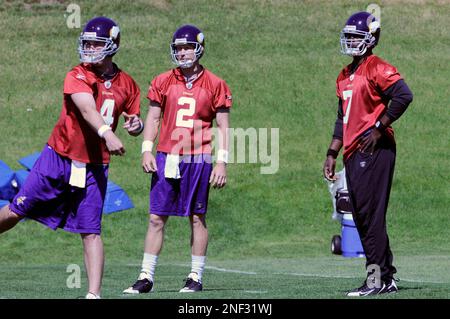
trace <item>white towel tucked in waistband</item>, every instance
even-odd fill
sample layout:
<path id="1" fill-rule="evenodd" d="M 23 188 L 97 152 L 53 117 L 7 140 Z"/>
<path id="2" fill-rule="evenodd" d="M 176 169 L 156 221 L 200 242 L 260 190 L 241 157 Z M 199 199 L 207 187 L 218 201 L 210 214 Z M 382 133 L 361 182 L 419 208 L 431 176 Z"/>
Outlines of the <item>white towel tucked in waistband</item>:
<path id="1" fill-rule="evenodd" d="M 71 173 L 69 183 L 70 185 L 81 188 L 85 188 L 86 182 L 86 164 L 78 161 L 72 160 L 71 169 Z"/>
<path id="2" fill-rule="evenodd" d="M 167 154 L 165 166 L 165 177 L 167 178 L 178 179 L 181 177 L 179 167 L 179 163 L 180 159 L 179 155 L 169 154 Z"/>

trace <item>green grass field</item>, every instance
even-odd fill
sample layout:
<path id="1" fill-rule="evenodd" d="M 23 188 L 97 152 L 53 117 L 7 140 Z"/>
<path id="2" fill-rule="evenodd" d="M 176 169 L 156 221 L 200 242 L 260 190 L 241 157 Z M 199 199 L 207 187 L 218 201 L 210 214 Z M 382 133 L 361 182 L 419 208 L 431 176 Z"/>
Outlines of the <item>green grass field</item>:
<path id="1" fill-rule="evenodd" d="M 246 259 L 223 261 L 211 260 L 205 272 L 205 290 L 200 294 L 181 295 L 178 292 L 182 285 L 182 279 L 190 265 L 186 262 L 175 262 L 169 257 L 163 258 L 157 269 L 158 278 L 153 293 L 139 296 L 122 295 L 121 291 L 135 279 L 136 268 L 141 264 L 107 264 L 102 298 L 151 299 L 214 299 L 218 298 L 227 299 L 276 299 L 345 298 L 345 292 L 354 286 L 359 286 L 364 275 L 361 270 L 364 266 L 363 260 L 345 260 L 341 257 L 320 257 L 269 259 Z M 82 298 L 87 287 L 83 282 L 80 289 L 68 289 L 66 285 L 67 275 L 67 265 L 41 265 L 28 266 L 6 266 L 2 270 L 9 280 L 2 280 L 1 298 Z M 435 256 L 398 257 L 398 264 L 402 274 L 399 294 L 377 297 L 377 299 L 410 298 L 450 298 L 448 284 L 450 277 L 446 271 L 449 257 Z M 445 276 L 430 273 L 428 269 L 435 269 Z M 423 257 L 428 261 L 423 264 Z"/>
<path id="2" fill-rule="evenodd" d="M 180 296 L 177 292 L 190 267 L 188 220 L 174 218 L 169 221 L 165 244 L 156 273 L 155 293 L 132 298 L 343 298 L 345 291 L 359 285 L 364 279 L 364 260 L 330 255 L 331 236 L 340 232 L 340 225 L 331 219 L 331 201 L 321 170 L 332 132 L 336 111 L 335 80 L 340 70 L 351 60 L 339 53 L 339 32 L 350 13 L 366 9 L 368 1 L 299 1 L 289 0 L 167 1 L 161 0 L 124 2 L 102 1 L 8 1 L 0 1 L 0 91 L 0 158 L 14 169 L 20 169 L 17 159 L 42 149 L 60 113 L 64 75 L 78 62 L 76 47 L 80 29 L 68 29 L 64 15 L 67 5 L 72 2 L 80 4 L 82 25 L 93 16 L 106 15 L 116 20 L 122 29 L 121 48 L 115 59 L 119 66 L 133 76 L 142 90 L 142 113 L 146 114 L 148 102 L 145 98 L 149 83 L 154 76 L 172 67 L 169 54 L 169 45 L 173 31 L 183 23 L 196 23 L 206 34 L 206 50 L 202 63 L 227 81 L 233 93 L 234 105 L 231 116 L 231 126 L 235 128 L 280 128 L 280 170 L 274 175 L 260 175 L 261 164 L 230 164 L 228 172 L 228 187 L 211 191 L 208 218 L 210 236 L 204 293 L 193 296 Z M 389 235 L 400 280 L 400 293 L 388 298 L 450 298 L 450 292 L 450 211 L 449 102 L 450 38 L 449 27 L 450 1 L 387 1 L 380 1 L 382 36 L 375 53 L 397 67 L 414 93 L 414 102 L 400 120 L 394 124 L 397 141 L 397 162 L 388 214 Z M 76 298 L 85 294 L 86 278 L 83 272 L 81 289 L 67 289 L 68 264 L 83 265 L 81 241 L 78 236 L 61 231 L 53 232 L 31 220 L 0 236 L 0 298 Z M 119 131 L 127 151 L 126 156 L 112 159 L 110 179 L 125 189 L 135 204 L 134 209 L 105 216 L 103 226 L 106 259 L 103 298 L 125 298 L 120 293 L 138 276 L 148 219 L 149 176 L 142 173 L 140 162 L 141 137 L 134 139 Z"/>

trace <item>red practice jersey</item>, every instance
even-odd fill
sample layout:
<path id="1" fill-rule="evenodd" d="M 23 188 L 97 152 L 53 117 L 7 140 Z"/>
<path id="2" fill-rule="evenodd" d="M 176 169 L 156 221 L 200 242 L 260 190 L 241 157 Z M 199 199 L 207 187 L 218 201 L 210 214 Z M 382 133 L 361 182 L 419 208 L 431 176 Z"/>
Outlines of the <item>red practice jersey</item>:
<path id="1" fill-rule="evenodd" d="M 110 155 L 103 139 L 100 138 L 95 130 L 85 121 L 80 112 L 71 99 L 71 94 L 84 92 L 92 94 L 96 102 L 97 111 L 101 114 L 106 124 L 110 126 L 113 131 L 116 129 L 121 112 L 140 115 L 140 91 L 138 86 L 132 78 L 126 73 L 119 70 L 113 79 L 106 81 L 98 76 L 93 72 L 88 64 L 80 64 L 67 73 L 64 83 L 64 94 L 63 107 L 59 119 L 47 143 L 59 154 L 74 160 L 86 163 L 103 164 L 109 163 L 110 159 Z"/>
<path id="2" fill-rule="evenodd" d="M 385 111 L 389 101 L 383 100 L 381 93 L 402 78 L 395 67 L 391 65 L 374 55 L 370 55 L 366 59 L 357 69 L 354 74 L 350 74 L 350 65 L 343 69 L 339 75 L 336 82 L 336 94 L 342 100 L 343 114 L 343 143 L 344 149 L 343 156 L 344 160 L 348 159 L 351 154 L 358 148 L 358 137 L 373 126 L 377 120 Z M 394 142 L 394 133 L 391 127 L 386 129 L 386 133 Z"/>
<path id="3" fill-rule="evenodd" d="M 157 151 L 174 154 L 211 154 L 212 123 L 216 115 L 218 108 L 231 108 L 232 102 L 231 92 L 225 81 L 221 79 L 209 71 L 204 69 L 197 79 L 191 85 L 186 82 L 179 68 L 177 68 L 161 74 L 154 78 L 149 89 L 148 95 L 148 99 L 160 104 L 163 117 Z"/>

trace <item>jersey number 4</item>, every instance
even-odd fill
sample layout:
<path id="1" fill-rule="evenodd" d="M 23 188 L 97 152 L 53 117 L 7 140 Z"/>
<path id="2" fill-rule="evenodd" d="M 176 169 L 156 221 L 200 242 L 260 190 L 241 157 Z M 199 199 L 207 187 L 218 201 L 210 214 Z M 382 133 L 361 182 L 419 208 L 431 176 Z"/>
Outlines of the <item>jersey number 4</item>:
<path id="1" fill-rule="evenodd" d="M 113 114 L 115 102 L 113 99 L 105 99 L 101 108 L 100 113 L 102 116 L 104 120 L 106 125 L 109 125 L 113 124 L 114 120 Z"/>
<path id="2" fill-rule="evenodd" d="M 196 104 L 196 100 L 192 98 L 183 96 L 178 99 L 178 105 L 182 106 L 187 104 L 190 108 L 180 108 L 177 112 L 176 122 L 176 126 L 179 127 L 193 128 L 194 126 L 194 120 L 191 118 L 185 118 L 194 116 Z"/>
<path id="3" fill-rule="evenodd" d="M 348 99 L 347 107 L 344 112 L 345 114 L 343 118 L 343 123 L 346 124 L 348 123 L 349 116 L 350 114 L 352 98 L 352 90 L 345 90 L 347 91 L 343 91 L 343 98 L 345 102 Z"/>

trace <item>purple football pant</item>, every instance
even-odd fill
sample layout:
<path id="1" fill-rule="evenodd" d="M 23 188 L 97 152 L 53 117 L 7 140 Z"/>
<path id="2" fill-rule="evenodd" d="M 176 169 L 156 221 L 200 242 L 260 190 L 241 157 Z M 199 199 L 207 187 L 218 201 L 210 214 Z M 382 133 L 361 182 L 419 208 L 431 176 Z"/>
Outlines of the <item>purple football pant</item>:
<path id="1" fill-rule="evenodd" d="M 156 160 L 158 171 L 152 174 L 150 197 L 150 213 L 156 215 L 189 216 L 192 214 L 206 214 L 208 201 L 209 189 L 209 180 L 212 170 L 211 155 L 207 154 L 180 156 L 181 161 L 179 165 L 181 178 L 177 179 L 165 178 L 164 172 L 167 153 L 157 152 Z"/>
<path id="2" fill-rule="evenodd" d="M 21 216 L 33 219 L 45 225 L 54 230 L 61 228 L 70 232 L 79 233 L 100 234 L 103 205 L 106 192 L 108 171 L 108 165 L 86 165 L 86 188 L 73 187 L 69 183 L 71 168 L 71 160 L 56 153 L 50 146 L 46 145 L 39 158 L 34 165 L 26 181 L 9 206 L 12 211 Z"/>

